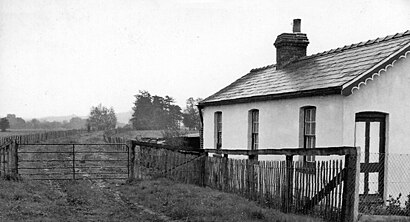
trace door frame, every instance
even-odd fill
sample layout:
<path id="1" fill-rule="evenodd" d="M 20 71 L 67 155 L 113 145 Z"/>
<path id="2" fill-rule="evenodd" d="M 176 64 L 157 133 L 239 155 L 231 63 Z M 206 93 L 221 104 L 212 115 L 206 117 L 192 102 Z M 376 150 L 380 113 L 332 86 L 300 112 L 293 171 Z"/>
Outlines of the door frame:
<path id="1" fill-rule="evenodd" d="M 365 156 L 365 162 L 360 164 L 360 173 L 364 173 L 364 194 L 360 195 L 365 199 L 371 201 L 384 201 L 385 184 L 386 184 L 385 178 L 386 168 L 386 159 L 385 155 L 386 151 L 386 146 L 387 118 L 388 114 L 380 112 L 371 112 L 367 111 L 365 112 L 360 112 L 356 113 L 355 118 L 355 126 L 357 122 L 365 122 L 365 146 L 363 152 Z M 370 138 L 370 122 L 379 122 L 380 126 L 379 131 L 379 146 L 378 150 L 379 156 L 378 163 L 370 163 L 369 160 Z M 368 189 L 369 183 L 369 173 L 378 173 L 378 194 L 370 194 L 366 193 Z M 355 136 L 356 138 L 356 131 Z"/>

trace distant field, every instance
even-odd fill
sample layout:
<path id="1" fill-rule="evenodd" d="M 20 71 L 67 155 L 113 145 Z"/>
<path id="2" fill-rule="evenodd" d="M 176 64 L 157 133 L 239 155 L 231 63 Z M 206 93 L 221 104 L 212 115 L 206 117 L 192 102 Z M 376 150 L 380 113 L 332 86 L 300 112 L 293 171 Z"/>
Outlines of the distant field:
<path id="1" fill-rule="evenodd" d="M 118 137 L 123 137 L 131 139 L 133 139 L 137 137 L 140 138 L 163 138 L 164 136 L 163 134 L 164 130 L 134 130 L 132 131 L 122 132 L 114 135 Z M 182 130 L 180 131 L 181 135 L 185 134 L 198 133 L 198 131 L 190 131 Z"/>
<path id="2" fill-rule="evenodd" d="M 0 137 L 10 136 L 17 135 L 25 135 L 27 134 L 38 133 L 47 131 L 51 131 L 50 130 L 38 129 L 7 129 L 7 131 L 5 132 L 1 132 L 0 130 Z"/>

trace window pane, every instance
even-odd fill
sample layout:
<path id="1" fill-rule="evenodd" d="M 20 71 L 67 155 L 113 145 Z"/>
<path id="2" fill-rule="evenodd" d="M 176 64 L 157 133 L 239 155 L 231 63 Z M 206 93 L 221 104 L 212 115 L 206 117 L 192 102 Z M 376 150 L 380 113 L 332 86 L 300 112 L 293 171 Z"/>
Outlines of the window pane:
<path id="1" fill-rule="evenodd" d="M 365 149 L 365 133 L 366 123 L 364 122 L 356 122 L 355 133 L 355 146 L 359 146 L 361 149 L 362 155 L 360 155 L 360 162 L 363 163 L 364 163 L 365 159 L 364 151 Z"/>
<path id="2" fill-rule="evenodd" d="M 310 133 L 311 135 L 315 135 L 316 124 L 317 123 L 313 122 L 311 124 L 311 129 Z"/>
<path id="3" fill-rule="evenodd" d="M 316 114 L 316 110 L 317 109 L 313 108 L 311 110 L 311 119 L 310 120 L 314 122 L 315 122 L 316 118 L 315 119 Z"/>
<path id="4" fill-rule="evenodd" d="M 380 151 L 380 122 L 370 122 L 370 127 L 369 150 L 370 156 L 369 154 L 370 159 L 370 163 L 375 163 L 379 162 L 379 155 L 378 155 Z"/>
<path id="5" fill-rule="evenodd" d="M 306 136 L 305 139 L 305 148 L 311 148 L 311 137 Z"/>
<path id="6" fill-rule="evenodd" d="M 305 123 L 305 133 L 303 134 L 308 135 L 310 135 L 310 130 L 311 132 L 310 128 L 310 124 L 309 123 Z"/>
<path id="7" fill-rule="evenodd" d="M 306 122 L 310 120 L 310 109 L 305 109 L 304 121 Z"/>

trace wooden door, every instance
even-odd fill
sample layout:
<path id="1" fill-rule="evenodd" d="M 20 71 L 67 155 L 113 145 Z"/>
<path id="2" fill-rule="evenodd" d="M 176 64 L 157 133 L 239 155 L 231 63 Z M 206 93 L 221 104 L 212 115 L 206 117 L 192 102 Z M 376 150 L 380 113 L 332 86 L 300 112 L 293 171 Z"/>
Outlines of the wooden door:
<path id="1" fill-rule="evenodd" d="M 384 186 L 385 154 L 386 114 L 377 112 L 362 112 L 356 114 L 356 127 L 355 146 L 361 146 L 360 183 L 360 188 L 359 190 L 362 201 L 371 202 L 383 202 Z"/>

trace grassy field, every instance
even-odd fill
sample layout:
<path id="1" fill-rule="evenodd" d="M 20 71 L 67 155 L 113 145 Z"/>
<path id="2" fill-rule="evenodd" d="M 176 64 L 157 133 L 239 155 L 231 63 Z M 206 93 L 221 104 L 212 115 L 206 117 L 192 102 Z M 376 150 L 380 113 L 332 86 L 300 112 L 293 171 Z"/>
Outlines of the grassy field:
<path id="1" fill-rule="evenodd" d="M 163 138 L 164 136 L 164 131 L 162 130 L 130 130 L 132 131 L 128 131 L 115 134 L 114 136 L 119 137 L 124 137 L 129 139 L 142 138 Z M 198 133 L 198 131 L 192 131 L 182 130 L 178 132 L 182 135 L 192 133 Z"/>
<path id="2" fill-rule="evenodd" d="M 88 179 L 73 181 L 36 181 L 25 179 L 19 182 L 0 180 L 0 221 L 319 221 L 308 217 L 284 214 L 278 211 L 264 208 L 253 202 L 232 194 L 223 193 L 212 189 L 177 183 L 163 178 L 152 179 L 127 183 L 123 180 L 110 180 Z M 73 141 L 85 143 L 89 142 L 102 142 L 102 133 L 90 135 L 80 136 L 57 140 L 66 142 Z M 108 147 L 99 147 L 100 150 L 111 149 Z M 107 159 L 114 156 L 106 156 Z M 84 171 L 78 173 L 88 173 Z"/>
<path id="3" fill-rule="evenodd" d="M 48 130 L 43 130 L 27 129 L 7 129 L 7 131 L 3 132 L 0 131 L 0 137 L 12 136 L 17 135 L 24 135 L 36 133 L 39 133 L 47 131 Z"/>

